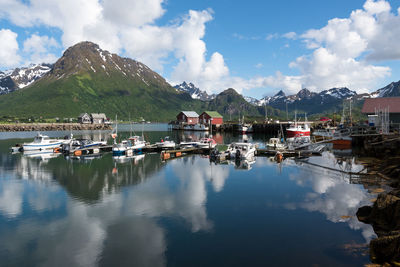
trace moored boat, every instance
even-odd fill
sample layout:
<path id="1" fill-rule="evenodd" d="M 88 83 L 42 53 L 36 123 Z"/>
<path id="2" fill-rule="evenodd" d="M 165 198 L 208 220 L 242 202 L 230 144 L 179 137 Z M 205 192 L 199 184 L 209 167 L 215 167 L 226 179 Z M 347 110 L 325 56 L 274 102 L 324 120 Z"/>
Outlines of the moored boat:
<path id="1" fill-rule="evenodd" d="M 168 136 L 166 137 L 159 142 L 156 142 L 155 144 L 157 148 L 166 149 L 174 149 L 176 145 L 174 141 L 170 140 L 170 139 Z"/>
<path id="2" fill-rule="evenodd" d="M 247 159 L 255 156 L 256 152 L 256 148 L 254 144 L 250 143 L 238 143 L 234 142 L 229 145 L 227 150 L 225 152 L 229 154 L 229 158 L 243 159 Z"/>
<path id="3" fill-rule="evenodd" d="M 23 151 L 38 150 L 51 150 L 55 148 L 60 147 L 67 140 L 52 139 L 45 135 L 38 133 L 36 137 L 34 138 L 33 142 L 27 143 L 25 143 L 21 146 L 23 147 Z"/>
<path id="4" fill-rule="evenodd" d="M 287 146 L 286 144 L 282 142 L 280 138 L 270 138 L 266 146 L 268 149 L 279 150 L 283 150 L 287 148 Z"/>
<path id="5" fill-rule="evenodd" d="M 306 116 L 305 118 L 305 122 L 303 123 L 298 123 L 297 120 L 297 113 L 295 113 L 295 121 L 286 129 L 287 137 L 285 138 L 304 137 L 310 136 L 310 127 L 307 121 Z"/>
<path id="6" fill-rule="evenodd" d="M 202 138 L 199 143 L 198 146 L 200 148 L 215 148 L 217 144 L 215 140 L 211 138 Z"/>

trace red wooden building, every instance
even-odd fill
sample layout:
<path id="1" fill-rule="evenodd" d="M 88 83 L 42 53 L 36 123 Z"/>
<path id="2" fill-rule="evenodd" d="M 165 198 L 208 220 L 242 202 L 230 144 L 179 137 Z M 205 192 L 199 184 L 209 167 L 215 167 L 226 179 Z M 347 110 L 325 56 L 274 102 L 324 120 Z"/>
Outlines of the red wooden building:
<path id="1" fill-rule="evenodd" d="M 223 117 L 218 112 L 214 111 L 204 111 L 199 117 L 199 122 L 203 124 L 208 125 L 211 123 L 213 125 L 219 125 L 223 124 Z"/>
<path id="2" fill-rule="evenodd" d="M 181 111 L 177 116 L 177 120 L 179 123 L 190 124 L 197 124 L 199 121 L 199 115 L 194 111 Z"/>

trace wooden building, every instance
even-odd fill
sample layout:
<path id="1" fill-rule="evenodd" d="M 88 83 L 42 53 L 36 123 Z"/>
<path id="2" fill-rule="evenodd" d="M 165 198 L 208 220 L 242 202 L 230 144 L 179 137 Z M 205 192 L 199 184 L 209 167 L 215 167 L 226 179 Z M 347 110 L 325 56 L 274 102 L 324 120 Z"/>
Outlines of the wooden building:
<path id="1" fill-rule="evenodd" d="M 181 111 L 177 116 L 177 122 L 181 124 L 191 124 L 193 125 L 198 123 L 199 119 L 199 115 L 194 111 Z"/>
<path id="2" fill-rule="evenodd" d="M 106 115 L 103 113 L 92 113 L 90 114 L 91 120 L 91 122 L 94 124 L 102 124 L 106 123 L 107 119 Z"/>
<path id="3" fill-rule="evenodd" d="M 213 125 L 219 126 L 223 124 L 223 116 L 218 113 L 219 112 L 213 111 L 204 111 L 199 117 L 199 123 L 203 124 L 208 125 L 212 124 Z"/>
<path id="4" fill-rule="evenodd" d="M 361 112 L 366 115 L 374 115 L 376 112 L 383 111 L 386 109 L 389 114 L 389 122 L 392 124 L 399 124 L 400 122 L 400 97 L 385 97 L 381 98 L 373 98 L 365 99 L 365 101 Z"/>
<path id="5" fill-rule="evenodd" d="M 87 113 L 81 113 L 78 117 L 78 123 L 84 124 L 88 124 L 92 123 L 92 121 L 90 115 Z"/>

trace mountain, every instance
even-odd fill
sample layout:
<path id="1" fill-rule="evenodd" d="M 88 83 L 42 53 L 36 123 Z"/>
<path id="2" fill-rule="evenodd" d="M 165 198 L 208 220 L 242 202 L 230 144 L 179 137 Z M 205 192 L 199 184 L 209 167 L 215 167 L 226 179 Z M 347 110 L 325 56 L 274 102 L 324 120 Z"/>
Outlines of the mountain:
<path id="1" fill-rule="evenodd" d="M 188 93 L 193 99 L 198 99 L 204 101 L 209 101 L 215 98 L 215 94 L 209 95 L 208 96 L 207 92 L 203 91 L 198 88 L 192 83 L 186 83 L 186 81 L 184 81 L 184 82 L 178 85 L 176 85 L 173 87 L 179 91 Z"/>
<path id="2" fill-rule="evenodd" d="M 215 110 L 224 116 L 225 120 L 236 119 L 240 116 L 245 116 L 246 119 L 250 117 L 259 119 L 260 117 L 264 118 L 265 114 L 265 107 L 257 106 L 251 104 L 240 94 L 235 90 L 230 88 L 225 90 L 216 96 L 213 100 L 209 101 L 207 106 L 208 110 Z M 278 116 L 282 115 L 280 111 L 268 106 L 267 109 L 269 116 Z"/>
<path id="3" fill-rule="evenodd" d="M 280 110 L 286 111 L 286 107 L 289 111 L 299 110 L 298 111 L 306 112 L 311 114 L 315 114 L 327 111 L 333 111 L 341 106 L 344 100 L 352 98 L 358 94 L 354 91 L 352 91 L 345 87 L 341 88 L 334 88 L 327 90 L 325 90 L 319 93 L 313 92 L 305 88 L 301 90 L 296 94 L 290 95 L 286 95 L 281 89 L 278 93 L 271 97 L 267 96 L 259 100 L 252 100 L 251 103 L 260 106 L 267 105 Z"/>
<path id="4" fill-rule="evenodd" d="M 142 63 L 128 58 L 123 58 L 102 49 L 96 44 L 89 42 L 81 42 L 67 49 L 62 56 L 43 77 L 28 86 L 5 95 L 0 96 L 0 111 L 3 116 L 34 117 L 54 118 L 77 117 L 80 112 L 104 112 L 107 116 L 112 117 L 117 113 L 119 118 L 128 118 L 130 113 L 134 119 L 142 117 L 148 120 L 166 121 L 174 118 L 179 110 L 198 110 L 202 104 L 201 101 L 192 99 L 188 94 L 179 92 L 167 83 L 165 79 Z"/>
<path id="5" fill-rule="evenodd" d="M 51 70 L 52 66 L 51 64 L 33 64 L 29 66 L 21 68 L 17 68 L 13 70 L 9 70 L 5 72 L 0 72 L 0 94 L 7 94 L 14 91 L 25 87 L 31 84 L 42 77 Z"/>
<path id="6" fill-rule="evenodd" d="M 400 81 L 396 82 L 393 82 L 386 86 L 370 94 L 371 97 L 399 97 L 400 95 Z"/>

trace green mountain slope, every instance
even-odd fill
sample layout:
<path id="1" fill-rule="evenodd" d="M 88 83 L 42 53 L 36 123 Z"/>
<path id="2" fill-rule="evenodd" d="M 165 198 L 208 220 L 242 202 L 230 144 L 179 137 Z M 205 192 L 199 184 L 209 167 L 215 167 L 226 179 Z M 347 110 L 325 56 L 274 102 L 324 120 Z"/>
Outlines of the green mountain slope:
<path id="1" fill-rule="evenodd" d="M 95 44 L 88 42 L 83 42 L 67 49 L 64 54 L 55 64 L 52 70 L 42 78 L 30 86 L 7 95 L 0 96 L 0 111 L 3 116 L 32 117 L 77 117 L 80 112 L 103 112 L 112 118 L 116 113 L 121 118 L 128 118 L 129 114 L 134 118 L 142 117 L 148 120 L 166 121 L 174 118 L 178 111 L 192 109 L 199 110 L 202 101 L 194 100 L 187 94 L 178 92 L 173 88 L 159 75 L 143 64 L 130 59 L 120 57 L 102 50 Z"/>
<path id="2" fill-rule="evenodd" d="M 254 119 L 263 120 L 265 116 L 265 107 L 261 107 L 253 105 L 249 103 L 245 100 L 241 94 L 237 93 L 234 89 L 230 88 L 222 92 L 218 95 L 213 100 L 208 102 L 207 105 L 208 110 L 215 110 L 224 116 L 225 120 L 230 120 L 228 119 L 236 120 L 240 117 L 244 116 L 249 119 L 249 118 Z M 269 106 L 267 106 L 267 110 L 268 116 L 276 118 L 282 115 L 280 111 Z"/>

